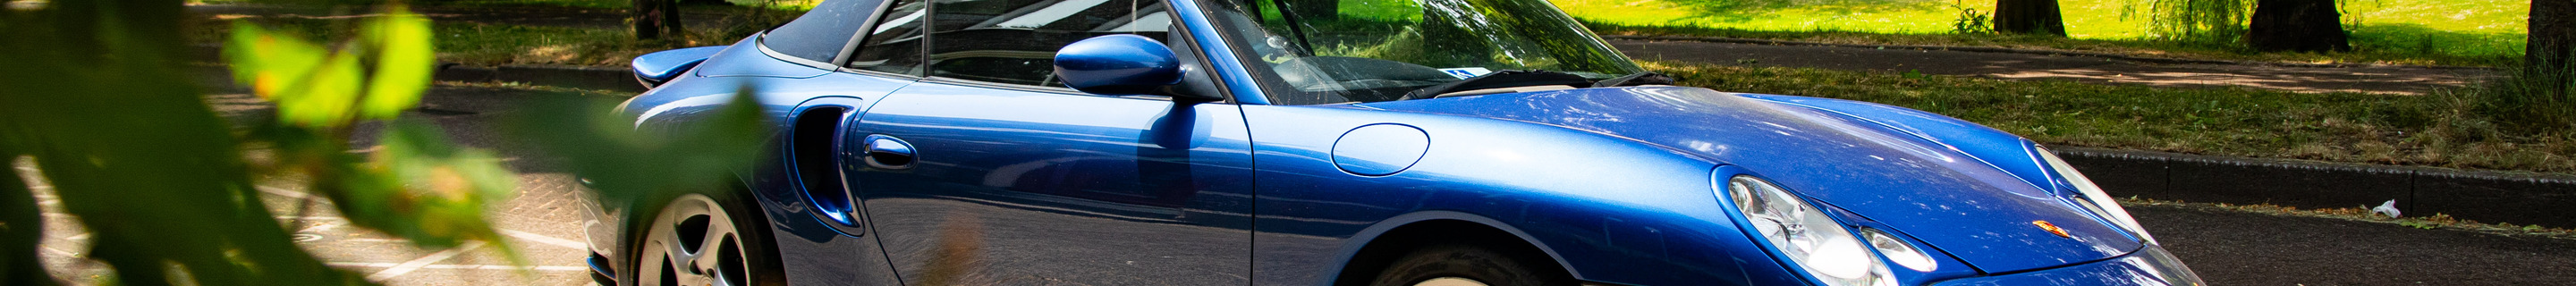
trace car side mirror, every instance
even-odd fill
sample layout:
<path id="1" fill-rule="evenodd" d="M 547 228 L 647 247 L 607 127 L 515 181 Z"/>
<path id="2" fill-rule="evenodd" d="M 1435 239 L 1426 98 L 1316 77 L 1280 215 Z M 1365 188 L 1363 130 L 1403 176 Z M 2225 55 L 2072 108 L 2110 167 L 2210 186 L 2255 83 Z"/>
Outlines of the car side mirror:
<path id="1" fill-rule="evenodd" d="M 1148 37 L 1128 34 L 1095 37 L 1075 42 L 1060 49 L 1054 57 L 1054 72 L 1068 87 L 1088 93 L 1106 95 L 1159 95 L 1180 98 L 1208 98 L 1204 96 L 1183 95 L 1173 92 L 1170 87 L 1181 82 L 1184 71 L 1180 60 L 1169 47 Z"/>

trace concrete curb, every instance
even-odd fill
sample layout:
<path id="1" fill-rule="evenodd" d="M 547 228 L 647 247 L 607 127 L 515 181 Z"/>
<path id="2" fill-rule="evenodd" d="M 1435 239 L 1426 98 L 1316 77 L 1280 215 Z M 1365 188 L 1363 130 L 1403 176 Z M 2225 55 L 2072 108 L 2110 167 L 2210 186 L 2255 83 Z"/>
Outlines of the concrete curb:
<path id="1" fill-rule="evenodd" d="M 2095 57 L 2156 64 L 2200 64 L 2255 65 L 2293 67 L 2331 68 L 2375 66 L 2398 66 L 2440 69 L 2495 69 L 2488 67 L 2428 65 L 2335 64 L 2324 64 L 2188 59 L 2145 57 L 2106 53 L 2052 50 L 2002 48 L 1992 47 L 1903 45 L 1873 45 L 1735 38 L 1656 35 L 1604 35 L 1605 39 L 1663 41 L 1690 41 L 1724 43 L 1861 48 L 1889 48 L 1923 50 L 2031 54 L 2042 55 Z"/>
<path id="2" fill-rule="evenodd" d="M 483 82 L 517 82 L 544 85 L 591 89 L 599 89 L 632 92 L 641 92 L 647 90 L 637 82 L 633 72 L 625 68 L 613 67 L 542 65 L 506 65 L 490 67 L 472 66 L 446 63 L 441 65 L 434 78 L 440 81 Z"/>
<path id="3" fill-rule="evenodd" d="M 2491 223 L 2535 224 L 2562 227 L 2576 226 L 2576 191 L 2576 176 L 2418 167 L 2198 155 L 2110 149 L 2063 147 L 2053 149 L 2112 195 L 2206 203 L 2270 204 L 2303 208 L 2372 207 L 2391 199 L 2398 201 L 2397 207 L 2411 218 L 2439 214 Z"/>

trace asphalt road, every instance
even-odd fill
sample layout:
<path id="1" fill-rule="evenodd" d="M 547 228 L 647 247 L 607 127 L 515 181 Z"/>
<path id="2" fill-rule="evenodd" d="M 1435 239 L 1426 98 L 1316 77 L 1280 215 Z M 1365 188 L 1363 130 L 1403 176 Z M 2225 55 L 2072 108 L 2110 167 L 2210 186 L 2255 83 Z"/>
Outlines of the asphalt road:
<path id="1" fill-rule="evenodd" d="M 2178 207 L 2134 207 L 2130 210 L 2170 249 L 2214 285 L 2576 285 L 2576 240 L 2506 236 L 2447 230 L 2427 230 L 2387 224 Z M 504 143 L 490 128 L 496 118 L 510 114 L 512 102 L 545 94 L 539 91 L 492 87 L 443 86 L 432 90 L 422 109 L 410 115 L 433 119 L 466 145 L 499 149 L 522 174 L 520 195 L 494 208 L 492 219 L 512 237 L 507 241 L 534 262 L 531 268 L 514 268 L 483 246 L 463 250 L 435 251 L 412 248 L 402 241 L 347 226 L 327 211 L 310 214 L 296 226 L 309 239 L 304 244 L 332 264 L 393 285 L 589 285 L 582 268 L 581 199 L 573 193 L 569 177 L 550 169 L 541 157 Z M 58 276 L 89 283 L 98 266 L 72 259 L 87 251 L 71 217 L 53 213 L 42 253 Z M 267 107 L 244 94 L 209 95 L 219 110 L 239 120 L 260 120 Z M 289 214 L 302 194 L 289 182 L 276 182 L 263 189 L 272 205 Z M 46 212 L 57 212 L 47 196 Z M 1071 262 L 1099 259 L 1059 258 Z M 996 239 L 992 243 L 1009 244 L 1011 239 Z M 1008 261 L 1042 261 L 1031 258 Z"/>

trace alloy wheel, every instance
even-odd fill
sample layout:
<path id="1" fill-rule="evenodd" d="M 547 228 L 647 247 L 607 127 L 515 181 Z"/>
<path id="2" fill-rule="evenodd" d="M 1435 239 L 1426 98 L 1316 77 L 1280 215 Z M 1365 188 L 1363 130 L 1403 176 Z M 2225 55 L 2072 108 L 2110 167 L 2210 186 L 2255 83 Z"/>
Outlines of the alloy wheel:
<path id="1" fill-rule="evenodd" d="M 648 227 L 636 264 L 638 285 L 656 286 L 747 286 L 749 266 L 736 222 L 720 204 L 706 196 L 697 194 L 687 194 L 675 199 L 663 209 Z"/>

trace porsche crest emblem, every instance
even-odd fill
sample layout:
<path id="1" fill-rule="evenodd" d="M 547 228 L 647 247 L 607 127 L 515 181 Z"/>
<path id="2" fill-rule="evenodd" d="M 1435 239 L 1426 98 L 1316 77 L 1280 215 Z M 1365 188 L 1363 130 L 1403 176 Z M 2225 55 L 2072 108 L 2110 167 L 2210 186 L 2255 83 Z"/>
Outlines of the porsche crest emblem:
<path id="1" fill-rule="evenodd" d="M 2042 220 L 2035 220 L 2030 223 L 2059 237 L 2071 238 L 2071 235 L 2065 230 L 2049 222 Z"/>

